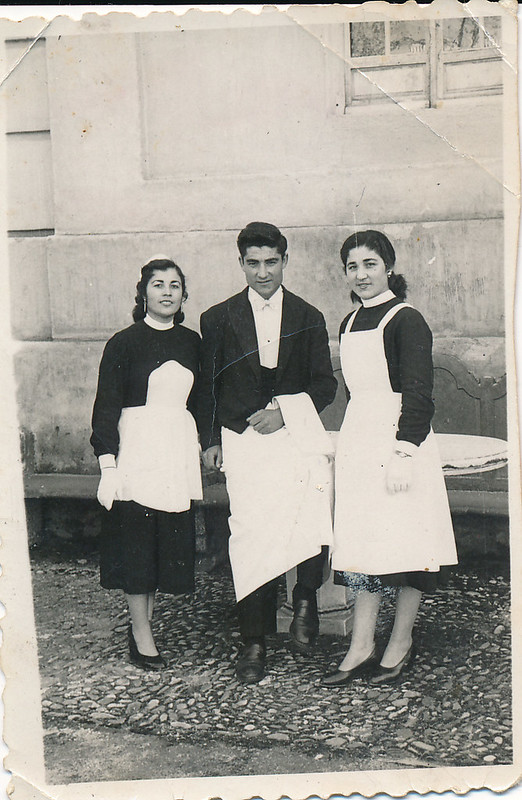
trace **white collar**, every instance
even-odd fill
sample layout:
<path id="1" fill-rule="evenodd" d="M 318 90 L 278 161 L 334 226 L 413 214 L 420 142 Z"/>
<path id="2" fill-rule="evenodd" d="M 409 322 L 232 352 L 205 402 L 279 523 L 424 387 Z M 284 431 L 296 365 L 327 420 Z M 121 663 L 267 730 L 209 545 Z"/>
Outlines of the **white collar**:
<path id="1" fill-rule="evenodd" d="M 166 330 L 170 329 L 174 327 L 174 320 L 167 322 L 161 322 L 153 319 L 147 314 L 144 319 L 144 322 L 150 327 L 156 330 Z"/>
<path id="2" fill-rule="evenodd" d="M 362 299 L 362 304 L 365 308 L 378 306 L 392 299 L 396 299 L 396 295 L 389 289 L 376 296 L 368 299 Z"/>
<path id="3" fill-rule="evenodd" d="M 248 298 L 252 306 L 257 309 L 263 308 L 266 304 L 270 304 L 270 306 L 276 310 L 282 307 L 283 297 L 283 291 L 281 285 L 278 288 L 270 298 L 266 299 L 250 287 L 248 290 Z"/>

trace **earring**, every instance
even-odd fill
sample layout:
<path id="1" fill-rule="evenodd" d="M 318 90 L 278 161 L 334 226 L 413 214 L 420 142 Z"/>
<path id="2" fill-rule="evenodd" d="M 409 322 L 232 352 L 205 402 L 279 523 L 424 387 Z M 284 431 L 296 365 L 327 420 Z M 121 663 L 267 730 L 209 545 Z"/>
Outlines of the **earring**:
<path id="1" fill-rule="evenodd" d="M 388 271 L 387 273 L 387 277 L 391 277 L 392 273 L 393 275 L 392 271 Z"/>

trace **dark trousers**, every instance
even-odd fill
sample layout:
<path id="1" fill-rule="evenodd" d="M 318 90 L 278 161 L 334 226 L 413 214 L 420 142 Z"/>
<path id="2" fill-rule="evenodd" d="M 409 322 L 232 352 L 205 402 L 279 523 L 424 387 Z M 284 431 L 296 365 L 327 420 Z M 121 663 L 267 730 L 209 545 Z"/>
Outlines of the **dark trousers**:
<path id="1" fill-rule="evenodd" d="M 239 627 L 241 635 L 243 641 L 262 638 L 266 635 L 276 632 L 277 595 L 278 577 L 263 585 L 240 601 L 237 605 Z M 327 548 L 323 547 L 321 553 L 308 559 L 297 566 L 297 581 L 293 591 L 293 599 L 294 605 L 298 600 L 306 599 L 316 606 L 316 591 L 322 584 Z"/>

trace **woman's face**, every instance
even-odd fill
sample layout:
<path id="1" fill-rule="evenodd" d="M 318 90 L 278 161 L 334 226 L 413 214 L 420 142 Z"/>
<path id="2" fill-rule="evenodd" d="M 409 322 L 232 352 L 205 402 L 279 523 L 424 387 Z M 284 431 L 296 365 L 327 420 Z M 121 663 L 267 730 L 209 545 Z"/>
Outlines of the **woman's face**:
<path id="1" fill-rule="evenodd" d="M 370 299 L 379 295 L 388 289 L 388 282 L 387 269 L 382 258 L 374 251 L 364 246 L 358 246 L 349 251 L 346 266 L 346 272 L 349 289 L 353 291 L 362 299 Z"/>
<path id="2" fill-rule="evenodd" d="M 155 270 L 152 275 L 147 285 L 146 290 L 147 312 L 152 319 L 161 322 L 167 322 L 173 319 L 174 316 L 181 306 L 183 292 L 181 279 L 176 269 L 170 268 L 166 270 Z"/>

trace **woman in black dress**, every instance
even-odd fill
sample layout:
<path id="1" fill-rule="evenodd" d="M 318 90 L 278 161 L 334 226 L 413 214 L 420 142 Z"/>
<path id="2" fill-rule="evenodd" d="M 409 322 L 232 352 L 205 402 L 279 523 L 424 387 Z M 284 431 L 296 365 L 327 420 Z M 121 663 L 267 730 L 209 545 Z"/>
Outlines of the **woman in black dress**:
<path id="1" fill-rule="evenodd" d="M 167 257 L 157 255 L 142 268 L 133 314 L 134 324 L 114 335 L 106 344 L 100 366 L 97 392 L 93 410 L 91 443 L 99 460 L 101 475 L 97 496 L 104 509 L 100 547 L 100 581 L 103 588 L 124 590 L 130 613 L 129 646 L 131 661 L 142 668 L 159 669 L 166 665 L 155 645 L 151 625 L 155 591 L 177 594 L 194 591 L 195 539 L 191 501 L 202 497 L 197 431 L 192 414 L 194 387 L 198 372 L 200 339 L 197 333 L 181 325 L 184 318 L 181 306 L 187 297 L 185 276 L 179 267 Z"/>

